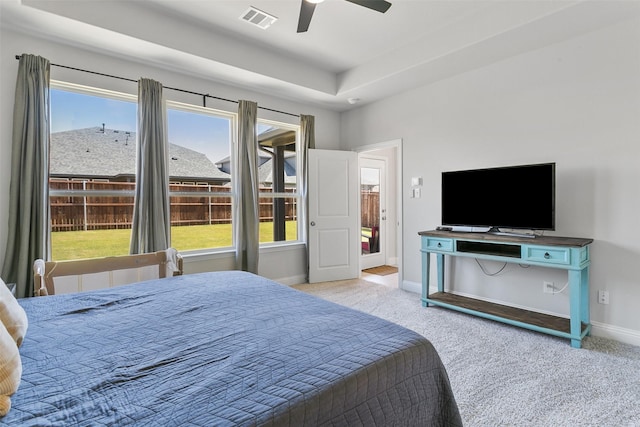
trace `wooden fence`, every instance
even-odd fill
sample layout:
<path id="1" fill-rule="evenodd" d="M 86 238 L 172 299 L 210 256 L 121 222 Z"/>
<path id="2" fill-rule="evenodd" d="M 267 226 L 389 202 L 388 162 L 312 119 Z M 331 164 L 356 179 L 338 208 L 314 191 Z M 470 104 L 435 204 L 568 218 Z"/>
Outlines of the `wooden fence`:
<path id="1" fill-rule="evenodd" d="M 134 200 L 132 196 L 55 196 L 51 198 L 51 231 L 68 231 L 131 228 Z M 193 197 L 171 197 L 171 226 L 231 223 L 232 213 L 231 197 L 202 195 Z M 93 190 L 134 191 L 135 184 L 123 182 L 72 181 L 50 180 L 50 190 L 68 190 L 89 191 Z M 363 228 L 379 225 L 379 192 L 361 191 L 361 219 Z M 230 188 L 226 186 L 213 185 L 170 184 L 170 191 L 191 192 L 229 192 Z M 260 222 L 273 222 L 273 198 L 259 198 Z M 295 197 L 285 198 L 285 220 L 297 220 L 297 206 Z M 270 192 L 271 188 L 260 188 L 260 192 Z"/>
<path id="2" fill-rule="evenodd" d="M 134 202 L 134 196 L 51 196 L 51 231 L 66 231 L 131 228 Z M 231 223 L 232 213 L 231 197 L 201 195 L 203 196 L 179 196 L 170 198 L 171 226 Z M 50 190 L 86 190 L 134 191 L 135 183 L 87 181 L 68 181 L 50 180 Z M 228 193 L 231 189 L 225 186 L 209 185 L 170 184 L 170 191 L 191 192 L 215 192 Z M 259 208 L 260 222 L 273 222 L 273 198 L 259 198 Z M 285 220 L 295 220 L 297 216 L 296 197 L 285 198 Z M 260 192 L 270 192 L 271 188 L 260 188 Z M 286 192 L 293 192 L 292 188 Z"/>
<path id="3" fill-rule="evenodd" d="M 362 190 L 361 193 L 361 226 L 364 227 L 369 228 L 380 225 L 379 193 L 380 192 L 373 192 Z"/>

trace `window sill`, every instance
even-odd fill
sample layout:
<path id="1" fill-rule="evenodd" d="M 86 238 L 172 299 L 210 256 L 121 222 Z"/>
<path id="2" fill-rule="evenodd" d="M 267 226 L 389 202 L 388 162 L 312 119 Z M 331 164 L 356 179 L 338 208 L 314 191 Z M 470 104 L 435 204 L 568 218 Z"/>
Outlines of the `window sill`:
<path id="1" fill-rule="evenodd" d="M 191 261 L 200 261 L 216 259 L 223 259 L 235 256 L 235 249 L 231 248 L 224 248 L 219 250 L 211 249 L 205 249 L 185 252 L 181 252 L 183 259 L 188 262 Z M 301 241 L 294 241 L 296 242 L 278 243 L 273 243 L 261 244 L 259 252 L 262 253 L 267 253 L 284 252 L 294 250 L 305 247 L 305 243 Z"/>

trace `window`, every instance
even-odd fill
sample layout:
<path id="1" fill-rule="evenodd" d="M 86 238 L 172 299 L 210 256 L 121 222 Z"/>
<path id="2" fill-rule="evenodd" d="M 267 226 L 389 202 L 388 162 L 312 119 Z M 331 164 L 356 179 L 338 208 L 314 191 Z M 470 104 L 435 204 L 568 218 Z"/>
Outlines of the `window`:
<path id="1" fill-rule="evenodd" d="M 233 115 L 210 109 L 172 102 L 168 102 L 167 115 L 168 127 L 171 218 L 171 245 L 181 252 L 204 249 L 233 247 L 232 213 L 235 198 L 231 177 L 231 155 Z"/>
<path id="2" fill-rule="evenodd" d="M 52 82 L 51 97 L 50 190 L 52 260 L 61 260 L 87 258 L 128 254 L 129 250 L 130 231 L 133 211 L 135 178 L 135 137 L 137 104 L 135 96 L 106 91 L 94 90 L 74 85 Z"/>
<path id="3" fill-rule="evenodd" d="M 298 154 L 299 146 L 298 141 L 299 127 L 271 121 L 259 120 L 258 125 L 259 193 L 260 243 L 269 243 L 299 240 L 298 228 L 298 208 L 301 204 L 301 199 L 298 190 L 298 173 L 301 169 L 298 164 Z"/>
<path id="4" fill-rule="evenodd" d="M 61 260 L 123 255 L 129 252 L 135 190 L 136 128 L 137 101 L 136 96 L 52 81 L 51 101 L 50 194 L 51 214 L 52 260 Z M 233 222 L 236 199 L 232 178 L 234 167 L 233 149 L 235 114 L 176 102 L 167 101 L 167 121 L 169 152 L 169 182 L 171 218 L 171 245 L 182 252 L 233 248 Z M 259 164 L 260 242 L 271 245 L 299 240 L 298 209 L 301 204 L 297 185 L 299 181 L 298 142 L 299 126 L 260 119 L 258 128 Z"/>

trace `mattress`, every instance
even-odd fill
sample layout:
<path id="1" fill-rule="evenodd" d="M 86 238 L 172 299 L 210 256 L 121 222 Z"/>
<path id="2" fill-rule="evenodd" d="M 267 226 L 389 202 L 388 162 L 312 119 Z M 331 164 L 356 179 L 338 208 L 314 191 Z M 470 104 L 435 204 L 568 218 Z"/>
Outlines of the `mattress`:
<path id="1" fill-rule="evenodd" d="M 0 424 L 28 426 L 124 426 L 355 426 L 417 426 L 462 425 L 445 368 L 431 342 L 418 334 L 388 321 L 311 296 L 264 278 L 246 272 L 231 271 L 187 275 L 89 292 L 19 300 L 29 317 L 29 328 L 20 350 L 24 372 L 19 389 L 12 397 L 12 409 Z"/>

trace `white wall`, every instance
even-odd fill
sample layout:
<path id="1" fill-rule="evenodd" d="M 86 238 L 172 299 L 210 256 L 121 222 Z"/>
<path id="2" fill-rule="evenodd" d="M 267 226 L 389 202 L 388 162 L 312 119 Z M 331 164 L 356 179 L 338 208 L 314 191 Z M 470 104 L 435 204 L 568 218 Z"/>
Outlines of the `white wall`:
<path id="1" fill-rule="evenodd" d="M 556 162 L 557 171 L 556 232 L 549 235 L 593 238 L 591 276 L 591 312 L 595 334 L 608 335 L 640 344 L 640 318 L 637 307 L 640 300 L 640 277 L 637 263 L 640 258 L 640 190 L 640 21 L 636 18 L 545 48 L 516 56 L 343 114 L 340 138 L 346 148 L 401 138 L 403 142 L 403 193 L 404 215 L 403 255 L 405 286 L 415 286 L 421 279 L 418 231 L 431 229 L 440 224 L 440 175 L 441 171 L 543 162 Z M 508 265 L 504 273 L 496 277 L 485 276 L 471 259 L 456 259 L 453 263 L 455 291 L 561 314 L 568 313 L 567 295 L 542 294 L 542 280 L 550 280 L 561 286 L 567 282 L 566 274 L 551 269 L 533 268 L 524 269 L 515 264 Z M 420 199 L 409 198 L 411 176 L 422 176 L 424 180 L 423 195 Z M 610 305 L 597 304 L 595 296 L 598 289 L 610 291 Z M 487 189 L 487 202 L 499 197 L 504 189 Z M 488 270 L 497 271 L 501 264 L 485 263 Z M 526 183 L 520 183 L 518 191 L 526 191 Z"/>
<path id="2" fill-rule="evenodd" d="M 54 63 L 135 79 L 146 77 L 158 80 L 166 87 L 173 87 L 211 95 L 232 100 L 245 99 L 256 101 L 259 106 L 292 113 L 314 115 L 316 119 L 316 144 L 318 148 L 337 149 L 339 145 L 339 114 L 334 112 L 254 92 L 245 88 L 232 87 L 161 69 L 150 67 L 144 64 L 89 52 L 2 29 L 0 40 L 0 267 L 6 250 L 8 214 L 13 103 L 18 62 L 15 58 L 16 54 L 29 53 L 42 56 Z M 284 248 L 261 251 L 260 274 L 290 284 L 303 282 L 306 275 L 306 262 L 302 262 L 305 253 L 303 245 L 291 245 Z M 58 80 L 135 94 L 138 88 L 134 83 L 51 66 L 51 79 Z M 230 255 L 219 256 L 200 256 L 185 259 L 185 271 L 190 272 L 226 269 L 232 266 Z M 165 94 L 168 99 L 200 105 L 203 98 L 165 89 Z M 290 123 L 299 123 L 299 118 L 260 110 L 258 117 Z M 207 106 L 228 111 L 237 111 L 237 104 L 221 101 L 207 100 Z"/>

